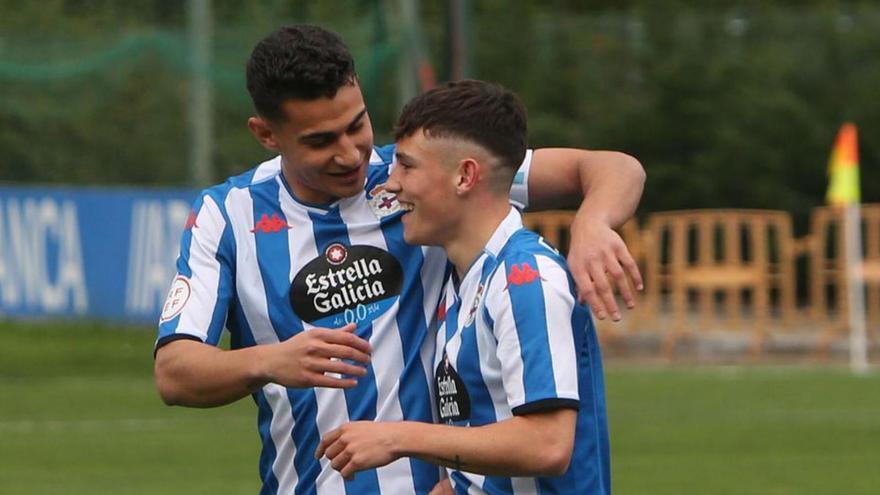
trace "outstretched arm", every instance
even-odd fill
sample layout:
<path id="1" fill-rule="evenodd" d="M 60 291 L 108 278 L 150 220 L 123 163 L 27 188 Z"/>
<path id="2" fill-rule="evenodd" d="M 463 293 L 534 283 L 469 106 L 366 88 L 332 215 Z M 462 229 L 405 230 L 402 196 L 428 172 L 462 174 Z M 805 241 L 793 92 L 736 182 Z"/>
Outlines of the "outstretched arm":
<path id="1" fill-rule="evenodd" d="M 413 422 L 353 422 L 344 425 L 323 438 L 316 453 L 317 458 L 326 455 L 334 469 L 338 470 L 344 478 L 350 478 L 358 471 L 385 465 L 402 457 L 413 457 L 454 469 L 480 474 L 504 476 L 559 476 L 567 470 L 573 447 L 577 412 L 572 409 L 560 409 L 551 411 L 513 417 L 506 420 L 478 427 L 463 427 Z"/>
<path id="2" fill-rule="evenodd" d="M 170 342 L 158 349 L 154 366 L 156 385 L 165 404 L 195 407 L 211 407 L 227 404 L 247 396 L 268 383 L 276 383 L 289 387 L 304 387 L 315 386 L 341 388 L 349 388 L 356 385 L 356 377 L 365 376 L 365 367 L 344 362 L 340 358 L 368 364 L 370 347 L 368 342 L 354 335 L 355 325 L 351 324 L 339 329 L 316 328 L 302 332 L 282 343 L 261 345 L 235 350 L 225 350 L 197 341 L 181 339 Z M 326 373 L 340 373 L 348 377 L 335 377 Z"/>
<path id="3" fill-rule="evenodd" d="M 631 287 L 641 291 L 643 284 L 638 267 L 622 239 L 613 229 L 619 227 L 632 217 L 641 197 L 646 176 L 643 167 L 635 158 L 620 152 L 587 150 L 567 148 L 546 148 L 535 150 L 529 174 L 529 209 L 560 208 L 579 204 L 571 232 L 568 261 L 578 287 L 579 302 L 587 302 L 596 318 L 603 319 L 609 314 L 614 321 L 621 319 L 620 311 L 614 297 L 614 285 L 629 308 L 634 307 L 635 301 Z"/>

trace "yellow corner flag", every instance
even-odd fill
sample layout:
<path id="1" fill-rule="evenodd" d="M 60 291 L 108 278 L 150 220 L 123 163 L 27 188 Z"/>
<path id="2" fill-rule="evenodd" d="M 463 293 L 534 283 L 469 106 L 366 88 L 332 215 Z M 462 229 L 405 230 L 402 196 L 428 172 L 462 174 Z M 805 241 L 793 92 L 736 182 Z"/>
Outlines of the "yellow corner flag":
<path id="1" fill-rule="evenodd" d="M 853 123 L 844 123 L 838 133 L 829 163 L 828 172 L 830 180 L 826 198 L 827 202 L 832 205 L 846 205 L 860 203 L 860 193 L 858 155 L 857 128 Z"/>

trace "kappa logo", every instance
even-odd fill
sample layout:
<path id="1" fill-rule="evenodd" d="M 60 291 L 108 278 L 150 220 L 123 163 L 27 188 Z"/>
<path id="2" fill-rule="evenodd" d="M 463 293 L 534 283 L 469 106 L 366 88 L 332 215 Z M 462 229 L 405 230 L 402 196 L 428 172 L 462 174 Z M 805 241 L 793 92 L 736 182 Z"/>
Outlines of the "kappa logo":
<path id="1" fill-rule="evenodd" d="M 279 232 L 283 229 L 289 229 L 292 227 L 287 224 L 286 220 L 280 218 L 277 213 L 269 217 L 268 214 L 263 214 L 260 220 L 255 225 L 254 229 L 250 230 L 250 232 L 255 233 L 259 232 L 266 233 L 275 233 Z"/>
<path id="2" fill-rule="evenodd" d="M 347 250 L 343 244 L 339 243 L 334 243 L 329 245 L 325 251 L 325 256 L 329 263 L 333 265 L 338 265 L 343 263 L 347 258 L 348 254 Z"/>
<path id="3" fill-rule="evenodd" d="M 397 195 L 389 192 L 385 188 L 385 183 L 375 187 L 369 192 L 370 198 L 368 202 L 373 212 L 378 219 L 392 214 L 401 210 Z"/>
<path id="4" fill-rule="evenodd" d="M 523 263 L 519 265 L 514 264 L 512 267 L 507 279 L 508 284 L 505 288 L 505 290 L 511 285 L 518 286 L 531 283 L 538 279 L 542 279 L 538 271 L 534 270 L 528 263 Z"/>
<path id="5" fill-rule="evenodd" d="M 191 210 L 187 218 L 184 229 L 189 230 L 193 228 L 198 228 L 197 221 L 197 213 L 193 210 Z"/>

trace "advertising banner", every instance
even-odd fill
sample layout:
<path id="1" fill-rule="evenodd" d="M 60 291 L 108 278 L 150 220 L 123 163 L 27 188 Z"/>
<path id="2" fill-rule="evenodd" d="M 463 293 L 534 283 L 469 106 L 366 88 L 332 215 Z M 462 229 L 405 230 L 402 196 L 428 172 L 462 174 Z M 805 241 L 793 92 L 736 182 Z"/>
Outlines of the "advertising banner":
<path id="1" fill-rule="evenodd" d="M 179 249 L 178 243 L 197 191 L 185 189 L 85 188 L 49 188 L 0 186 L 0 317 L 80 317 L 122 320 L 144 323 L 156 322 L 175 272 L 174 265 Z"/>

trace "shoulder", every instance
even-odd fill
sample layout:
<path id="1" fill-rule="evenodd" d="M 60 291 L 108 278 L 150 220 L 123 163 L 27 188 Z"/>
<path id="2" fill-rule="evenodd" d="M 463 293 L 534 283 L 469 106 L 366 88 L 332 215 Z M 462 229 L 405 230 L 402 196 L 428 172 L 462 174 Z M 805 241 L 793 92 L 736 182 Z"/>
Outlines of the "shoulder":
<path id="1" fill-rule="evenodd" d="M 372 191 L 374 187 L 384 184 L 387 180 L 394 160 L 394 154 L 397 147 L 393 144 L 381 146 L 374 146 L 369 162 L 367 177 L 367 181 L 365 187 L 366 192 Z"/>
<path id="2" fill-rule="evenodd" d="M 492 278 L 492 284 L 495 290 L 507 290 L 524 288 L 534 285 L 539 286 L 549 284 L 558 285 L 562 288 L 568 288 L 573 282 L 571 275 L 564 257 L 536 233 L 526 229 L 521 229 L 510 237 L 507 243 L 498 255 L 495 272 Z"/>
<path id="3" fill-rule="evenodd" d="M 206 197 L 210 197 L 217 205 L 222 210 L 226 210 L 225 206 L 230 195 L 235 196 L 235 191 L 249 189 L 271 181 L 280 174 L 281 156 L 276 156 L 240 174 L 228 178 L 222 183 L 204 189 L 200 195 L 200 200 L 203 201 Z"/>

